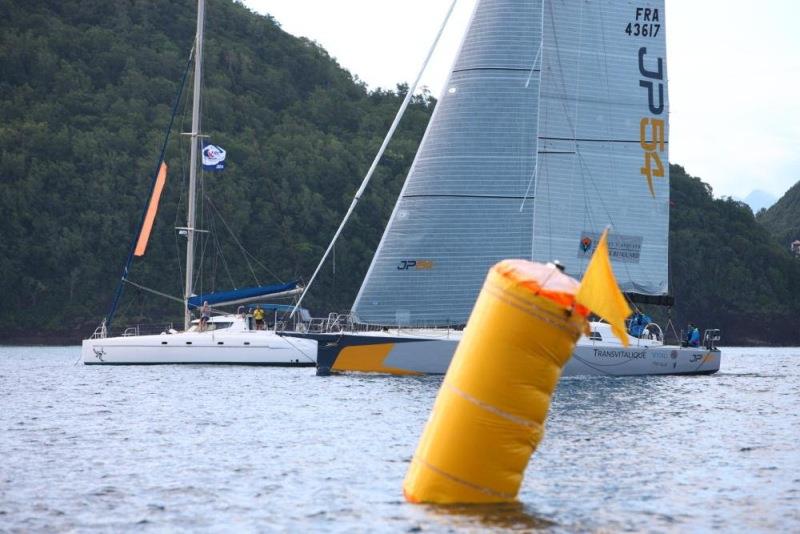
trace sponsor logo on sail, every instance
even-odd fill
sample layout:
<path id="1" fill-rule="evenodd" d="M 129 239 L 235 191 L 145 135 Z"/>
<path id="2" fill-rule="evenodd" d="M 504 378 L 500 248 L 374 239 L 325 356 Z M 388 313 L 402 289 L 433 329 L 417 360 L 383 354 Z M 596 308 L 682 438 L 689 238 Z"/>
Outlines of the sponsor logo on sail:
<path id="1" fill-rule="evenodd" d="M 609 256 L 612 261 L 626 263 L 639 263 L 640 259 L 643 237 L 617 234 L 610 234 L 607 239 L 609 252 Z M 578 251 L 578 258 L 588 258 L 593 254 L 600 237 L 600 233 L 583 231 L 580 235 Z"/>
<path id="2" fill-rule="evenodd" d="M 397 270 L 405 271 L 410 270 L 429 270 L 433 269 L 434 262 L 431 260 L 419 259 L 421 260 L 401 260 L 397 266 Z"/>

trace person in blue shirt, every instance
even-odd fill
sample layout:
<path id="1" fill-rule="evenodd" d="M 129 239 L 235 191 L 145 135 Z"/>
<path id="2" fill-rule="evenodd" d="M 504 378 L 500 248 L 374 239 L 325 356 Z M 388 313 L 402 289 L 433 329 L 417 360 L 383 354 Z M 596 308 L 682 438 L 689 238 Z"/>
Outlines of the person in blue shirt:
<path id="1" fill-rule="evenodd" d="M 690 323 L 687 330 L 687 345 L 691 347 L 699 347 L 700 343 L 700 334 L 699 330 L 695 324 Z"/>
<path id="2" fill-rule="evenodd" d="M 634 337 L 641 338 L 645 332 L 645 327 L 653 321 L 649 316 L 644 314 L 640 312 L 636 312 L 633 316 L 629 324 L 629 328 L 628 333 Z"/>

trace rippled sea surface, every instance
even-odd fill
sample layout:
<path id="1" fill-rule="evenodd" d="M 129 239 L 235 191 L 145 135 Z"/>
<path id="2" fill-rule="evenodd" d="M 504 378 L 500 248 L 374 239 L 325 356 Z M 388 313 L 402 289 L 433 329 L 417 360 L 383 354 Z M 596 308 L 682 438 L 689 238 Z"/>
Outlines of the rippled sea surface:
<path id="1" fill-rule="evenodd" d="M 528 466 L 517 506 L 436 508 L 406 504 L 401 496 L 401 483 L 442 379 L 353 375 L 317 378 L 312 370 L 222 366 L 170 366 L 86 367 L 79 363 L 79 347 L 0 347 L 0 531 L 359 531 L 435 531 L 540 530 L 556 532 L 593 531 L 800 531 L 800 349 L 724 349 L 721 373 L 702 377 L 572 378 L 562 380 L 555 395 L 544 440 Z"/>

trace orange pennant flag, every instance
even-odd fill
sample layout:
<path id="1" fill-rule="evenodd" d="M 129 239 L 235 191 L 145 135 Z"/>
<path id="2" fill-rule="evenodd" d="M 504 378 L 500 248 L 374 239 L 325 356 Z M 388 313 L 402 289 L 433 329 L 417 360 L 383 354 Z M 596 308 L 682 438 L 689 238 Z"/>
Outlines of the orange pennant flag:
<path id="1" fill-rule="evenodd" d="M 141 231 L 135 248 L 134 255 L 138 257 L 144 255 L 155 218 L 157 212 L 160 199 L 165 183 L 167 174 L 167 167 L 166 163 L 162 162 L 158 173 Z"/>
<path id="2" fill-rule="evenodd" d="M 610 323 L 614 335 L 627 347 L 629 343 L 628 337 L 625 327 L 625 320 L 631 314 L 631 310 L 617 283 L 612 268 L 609 256 L 607 239 L 608 228 L 603 233 L 581 281 L 580 287 L 575 300 Z"/>

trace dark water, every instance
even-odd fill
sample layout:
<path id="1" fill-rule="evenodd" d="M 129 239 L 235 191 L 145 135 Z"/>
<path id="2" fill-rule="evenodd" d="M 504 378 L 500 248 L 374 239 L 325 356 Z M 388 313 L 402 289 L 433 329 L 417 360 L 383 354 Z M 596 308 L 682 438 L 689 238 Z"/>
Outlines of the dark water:
<path id="1" fill-rule="evenodd" d="M 481 531 L 489 529 L 572 531 L 800 531 L 800 349 L 725 349 L 722 373 L 707 377 L 575 378 L 563 380 L 555 396 L 544 441 L 528 466 L 518 506 L 438 508 L 405 504 L 400 485 L 442 378 L 347 376 L 319 378 L 309 369 L 208 366 L 85 367 L 77 364 L 79 348 L 0 348 L 0 531 L 128 530 L 145 531 Z"/>

